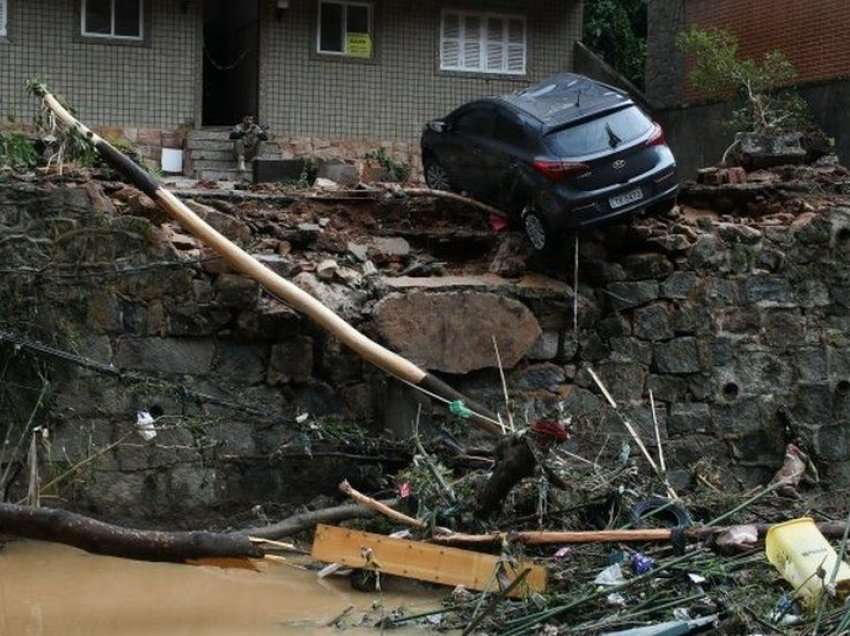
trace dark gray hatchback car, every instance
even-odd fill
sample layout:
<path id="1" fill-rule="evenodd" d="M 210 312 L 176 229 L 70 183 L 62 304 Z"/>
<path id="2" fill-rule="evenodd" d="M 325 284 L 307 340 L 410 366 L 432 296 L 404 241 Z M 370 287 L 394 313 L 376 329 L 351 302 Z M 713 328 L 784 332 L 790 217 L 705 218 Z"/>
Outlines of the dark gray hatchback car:
<path id="1" fill-rule="evenodd" d="M 445 118 L 428 123 L 421 139 L 423 164 L 427 183 L 430 188 L 463 191 L 521 218 L 532 246 L 539 251 L 548 251 L 557 246 L 561 233 L 629 217 L 642 212 L 673 207 L 677 190 L 677 166 L 660 126 L 651 120 L 623 91 L 578 75 L 561 73 L 515 94 L 478 100 L 463 105 Z"/>

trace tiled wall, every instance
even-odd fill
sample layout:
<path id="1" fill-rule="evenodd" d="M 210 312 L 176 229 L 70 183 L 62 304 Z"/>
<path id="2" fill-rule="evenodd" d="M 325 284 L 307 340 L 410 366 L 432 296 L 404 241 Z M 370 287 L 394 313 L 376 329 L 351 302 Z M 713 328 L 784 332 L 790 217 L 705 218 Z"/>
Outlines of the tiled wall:
<path id="1" fill-rule="evenodd" d="M 198 1 L 149 0 L 148 41 L 140 44 L 91 43 L 80 39 L 79 0 L 8 0 L 8 36 L 0 39 L 0 121 L 5 121 L 10 114 L 23 123 L 31 120 L 37 102 L 24 91 L 24 81 L 36 76 L 44 79 L 53 91 L 65 97 L 86 123 L 103 126 L 125 126 L 172 129 L 195 119 L 196 80 L 199 76 L 199 40 Z"/>
<path id="2" fill-rule="evenodd" d="M 378 136 L 390 139 L 412 139 L 418 136 L 424 123 L 475 97 L 510 92 L 554 72 L 572 70 L 573 42 L 581 36 L 581 0 L 532 0 L 502 3 L 504 9 L 493 9 L 494 2 L 487 3 L 491 10 L 527 15 L 528 76 L 485 78 L 473 75 L 447 74 L 438 71 L 438 38 L 440 11 L 447 3 L 434 0 L 377 0 L 374 20 L 376 59 L 367 63 L 353 60 L 319 58 L 315 53 L 317 0 L 291 0 L 291 7 L 277 19 L 268 2 L 262 33 L 260 118 L 278 136 Z M 452 5 L 470 9 L 476 8 L 476 0 Z"/>

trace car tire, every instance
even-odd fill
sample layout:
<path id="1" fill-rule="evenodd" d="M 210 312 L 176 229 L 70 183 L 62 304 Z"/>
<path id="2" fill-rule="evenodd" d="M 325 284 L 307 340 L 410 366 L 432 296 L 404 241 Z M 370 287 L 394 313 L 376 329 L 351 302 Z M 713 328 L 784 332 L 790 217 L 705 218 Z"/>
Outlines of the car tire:
<path id="1" fill-rule="evenodd" d="M 552 229 L 551 225 L 543 215 L 532 207 L 526 206 L 521 215 L 522 223 L 525 234 L 535 252 L 539 254 L 548 254 L 552 252 L 556 238 L 555 233 Z"/>
<path id="2" fill-rule="evenodd" d="M 431 189 L 445 191 L 455 191 L 447 172 L 435 158 L 431 157 L 426 157 L 423 162 L 424 175 L 427 186 Z"/>

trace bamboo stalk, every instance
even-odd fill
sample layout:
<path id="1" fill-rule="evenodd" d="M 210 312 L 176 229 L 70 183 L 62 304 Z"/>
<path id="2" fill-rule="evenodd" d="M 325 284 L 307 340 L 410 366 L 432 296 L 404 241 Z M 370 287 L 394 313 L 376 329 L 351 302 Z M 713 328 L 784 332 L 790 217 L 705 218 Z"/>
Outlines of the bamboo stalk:
<path id="1" fill-rule="evenodd" d="M 383 515 L 399 523 L 421 529 L 425 529 L 427 525 L 426 523 L 397 511 L 382 503 L 358 491 L 351 486 L 347 480 L 345 480 L 339 484 L 339 490 L 353 499 L 362 505 Z"/>

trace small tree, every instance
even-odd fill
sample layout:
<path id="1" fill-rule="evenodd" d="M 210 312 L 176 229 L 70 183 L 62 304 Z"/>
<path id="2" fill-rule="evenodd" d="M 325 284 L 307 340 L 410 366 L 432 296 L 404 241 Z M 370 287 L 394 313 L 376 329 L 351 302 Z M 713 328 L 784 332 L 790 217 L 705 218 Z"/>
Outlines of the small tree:
<path id="1" fill-rule="evenodd" d="M 738 39 L 730 32 L 718 29 L 704 30 L 692 26 L 691 31 L 680 33 L 677 44 L 694 60 L 689 76 L 690 84 L 707 97 L 728 98 L 734 95 L 741 103 L 729 123 L 736 131 L 769 134 L 807 127 L 811 120 L 806 103 L 793 88 L 787 86 L 798 76 L 794 66 L 781 51 L 775 50 L 765 54 L 760 61 L 749 59 L 738 59 Z"/>

